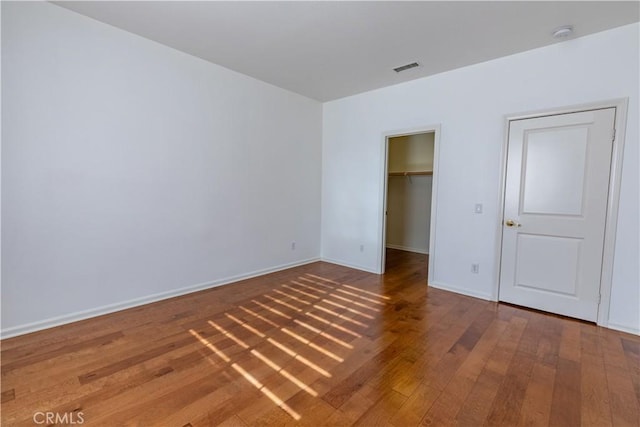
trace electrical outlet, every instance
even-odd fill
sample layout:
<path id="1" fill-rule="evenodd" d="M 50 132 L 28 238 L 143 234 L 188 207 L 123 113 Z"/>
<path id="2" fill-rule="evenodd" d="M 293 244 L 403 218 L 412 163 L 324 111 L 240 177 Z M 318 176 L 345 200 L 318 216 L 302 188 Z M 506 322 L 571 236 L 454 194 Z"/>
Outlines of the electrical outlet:
<path id="1" fill-rule="evenodd" d="M 475 203 L 474 212 L 477 214 L 481 214 L 483 211 L 483 207 L 482 203 L 477 203 L 476 205 Z"/>
<path id="2" fill-rule="evenodd" d="M 364 246 L 362 243 L 360 246 L 360 252 L 364 252 Z"/>
<path id="3" fill-rule="evenodd" d="M 479 272 L 479 264 L 473 263 L 475 264 L 471 264 L 471 272 L 475 274 L 478 274 Z"/>
<path id="4" fill-rule="evenodd" d="M 296 243 L 295 241 L 291 243 L 291 250 L 295 250 L 296 248 Z"/>

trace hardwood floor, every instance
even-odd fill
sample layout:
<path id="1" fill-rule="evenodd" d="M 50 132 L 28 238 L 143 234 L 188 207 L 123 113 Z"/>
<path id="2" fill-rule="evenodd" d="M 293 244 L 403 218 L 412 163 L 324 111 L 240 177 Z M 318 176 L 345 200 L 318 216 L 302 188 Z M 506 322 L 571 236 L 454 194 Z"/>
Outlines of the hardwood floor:
<path id="1" fill-rule="evenodd" d="M 1 425 L 35 425 L 34 420 L 43 424 L 128 425 L 198 426 L 319 425 L 349 426 L 478 425 L 628 426 L 640 424 L 640 337 L 600 328 L 591 324 L 464 296 L 426 287 L 426 256 L 389 250 L 387 274 L 379 276 L 325 263 L 313 264 L 129 310 L 2 341 Z M 57 413 L 59 418 L 44 419 Z"/>

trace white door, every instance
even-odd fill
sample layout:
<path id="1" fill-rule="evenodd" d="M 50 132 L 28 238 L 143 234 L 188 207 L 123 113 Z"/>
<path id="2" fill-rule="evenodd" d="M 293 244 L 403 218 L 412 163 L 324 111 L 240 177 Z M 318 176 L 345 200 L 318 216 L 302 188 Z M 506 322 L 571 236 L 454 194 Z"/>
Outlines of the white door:
<path id="1" fill-rule="evenodd" d="M 599 302 L 604 237 L 615 114 L 615 108 L 604 109 L 510 121 L 509 128 L 499 299 L 503 301 L 596 322 Z"/>

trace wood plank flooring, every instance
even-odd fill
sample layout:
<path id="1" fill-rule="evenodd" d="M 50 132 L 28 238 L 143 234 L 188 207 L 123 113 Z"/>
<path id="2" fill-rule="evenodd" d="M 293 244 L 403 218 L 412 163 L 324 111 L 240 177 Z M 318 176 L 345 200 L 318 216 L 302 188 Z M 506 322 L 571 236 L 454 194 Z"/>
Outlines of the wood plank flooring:
<path id="1" fill-rule="evenodd" d="M 426 286 L 426 256 L 389 249 L 387 274 L 380 276 L 325 263 L 316 263 L 205 291 L 3 341 L 1 345 L 1 425 L 72 425 L 81 419 L 85 425 L 192 426 L 328 425 L 337 426 L 489 425 L 502 426 L 640 426 L 640 337 L 605 329 L 587 323 L 450 293 Z"/>

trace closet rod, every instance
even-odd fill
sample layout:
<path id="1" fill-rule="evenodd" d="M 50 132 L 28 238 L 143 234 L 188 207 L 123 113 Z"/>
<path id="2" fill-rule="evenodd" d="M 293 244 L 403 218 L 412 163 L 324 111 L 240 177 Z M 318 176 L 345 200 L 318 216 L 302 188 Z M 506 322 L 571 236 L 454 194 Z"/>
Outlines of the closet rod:
<path id="1" fill-rule="evenodd" d="M 423 175 L 432 175 L 434 171 L 408 171 L 404 172 L 389 172 L 388 175 L 391 176 L 402 176 Z"/>

